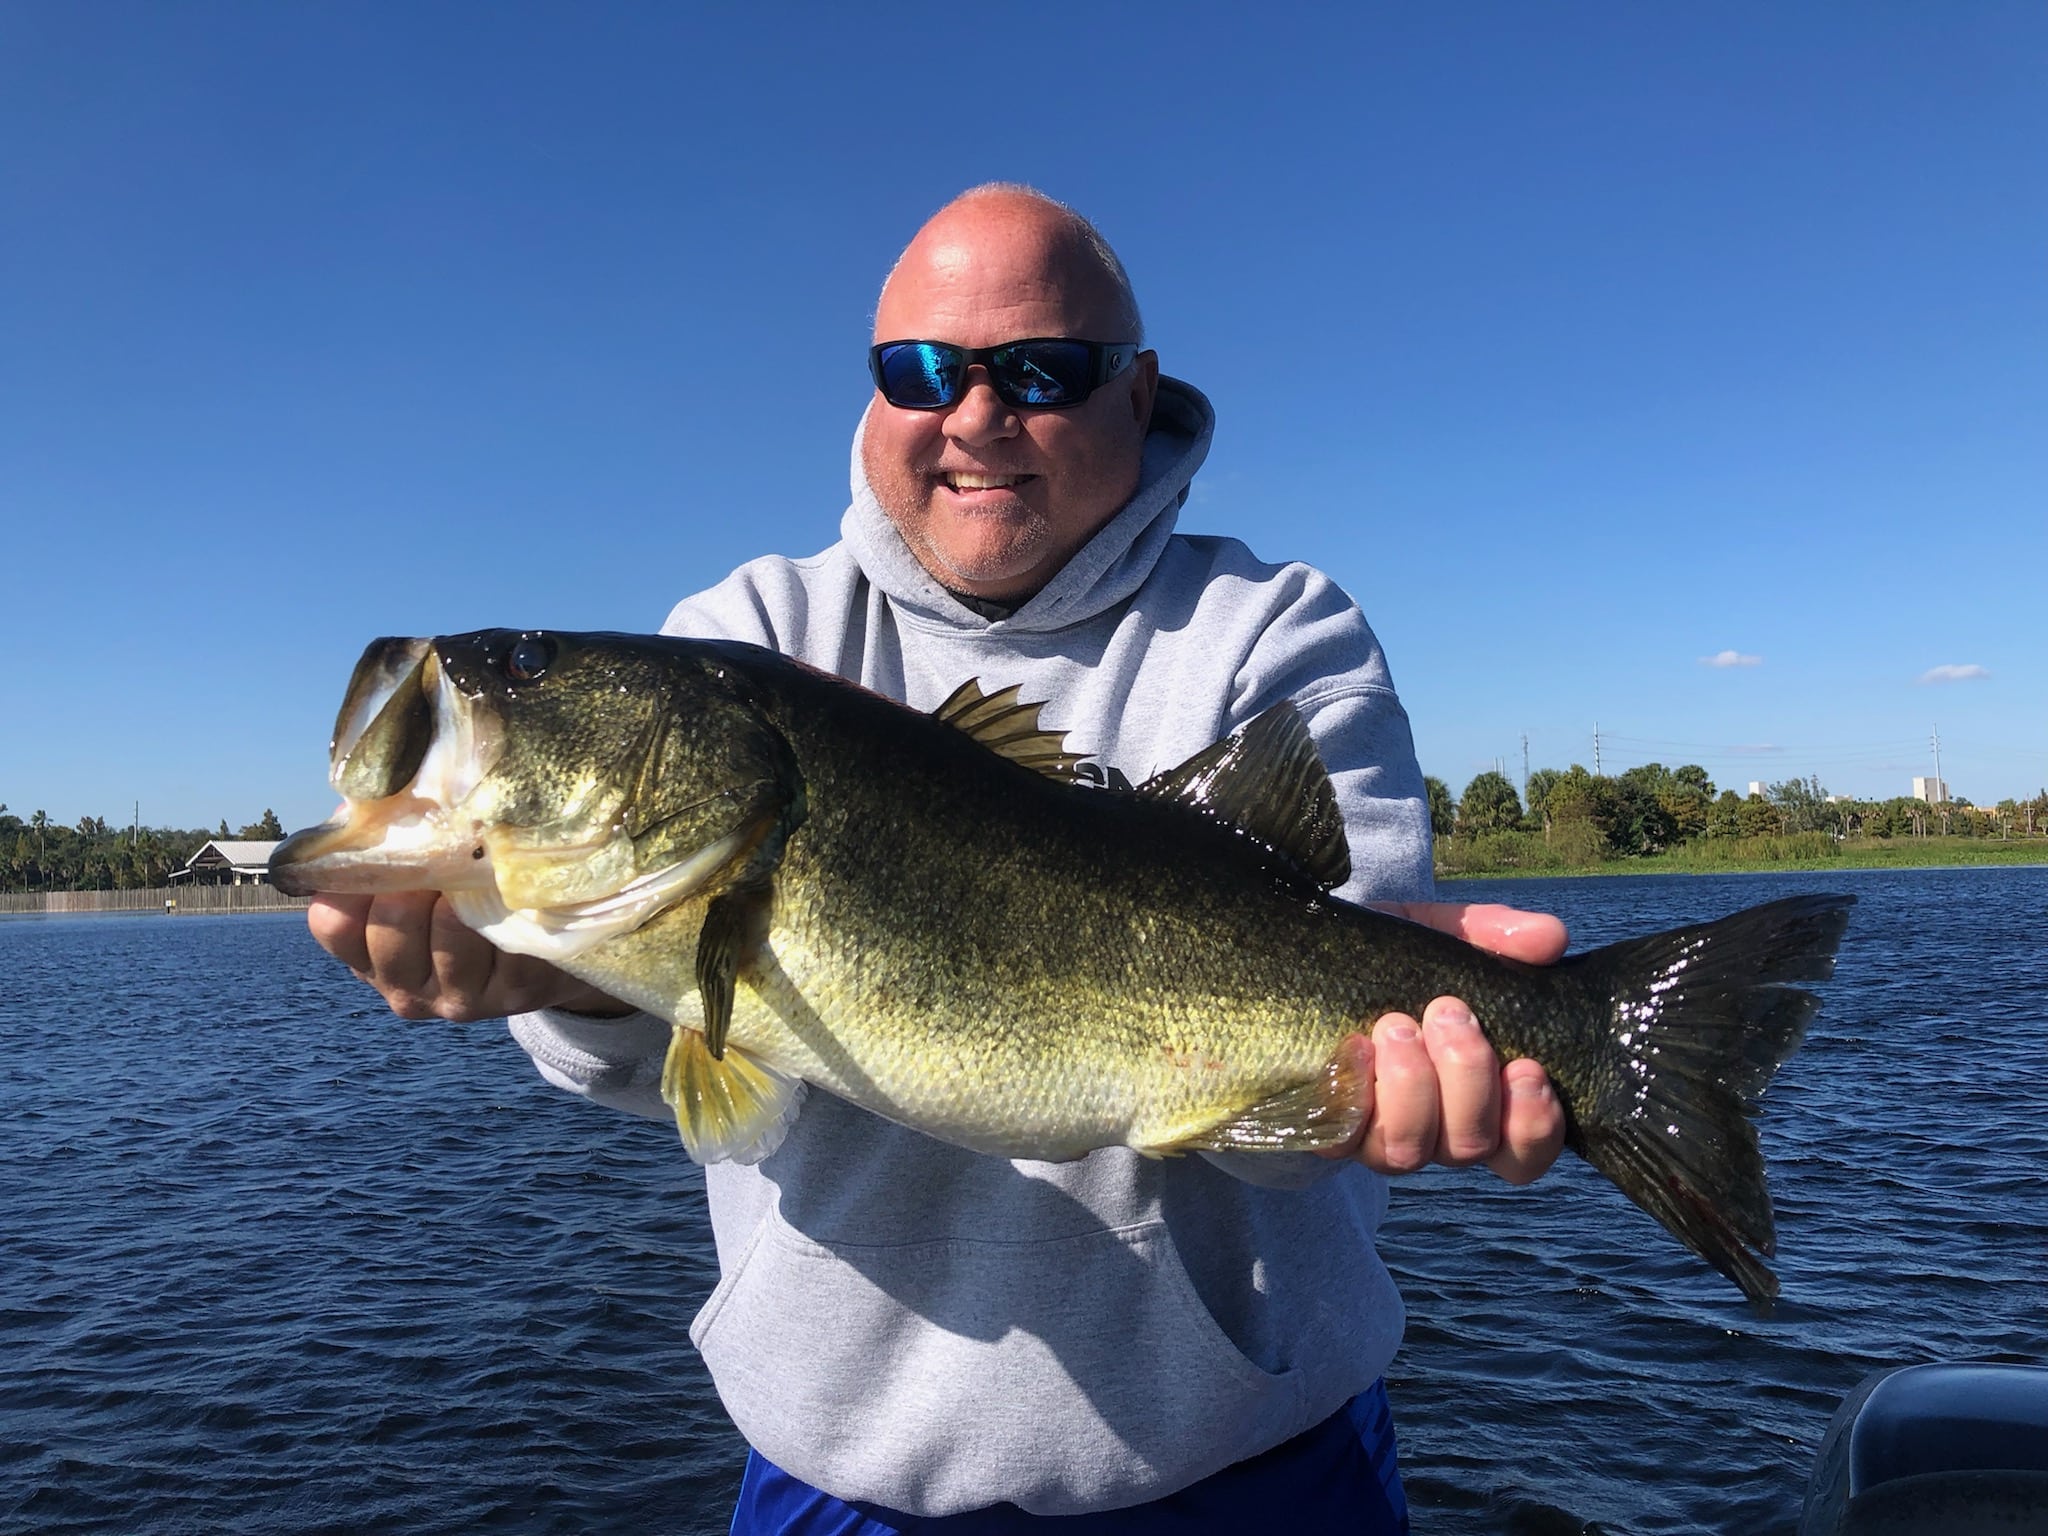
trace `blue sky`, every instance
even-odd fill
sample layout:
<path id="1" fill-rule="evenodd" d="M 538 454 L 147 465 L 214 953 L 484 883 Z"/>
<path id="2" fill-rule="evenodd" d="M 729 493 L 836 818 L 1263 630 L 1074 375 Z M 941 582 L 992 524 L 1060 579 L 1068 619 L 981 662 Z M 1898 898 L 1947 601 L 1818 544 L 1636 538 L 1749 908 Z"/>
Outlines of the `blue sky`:
<path id="1" fill-rule="evenodd" d="M 1359 599 L 1387 647 L 1426 769 L 1458 788 L 1484 767 L 1587 763 L 1698 762 L 1723 786 L 1816 773 L 1835 792 L 1892 795 L 1932 768 L 1933 730 L 1952 791 L 1986 804 L 2048 783 L 2048 179 L 2048 11 L 2033 3 L 1475 4 L 1450 6 L 932 7 L 436 4 L 13 5 L 0 18 L 0 553 L 12 663 L 0 671 L 0 802 L 173 826 L 326 815 L 325 742 L 349 667 L 368 638 L 498 625 L 653 628 L 673 601 L 759 552 L 810 553 L 835 537 L 875 290 L 901 243 L 952 192 L 992 178 L 1031 181 L 1094 217 L 1132 270 L 1163 367 L 1211 394 L 1220 430 L 1182 524 L 1325 567 Z"/>

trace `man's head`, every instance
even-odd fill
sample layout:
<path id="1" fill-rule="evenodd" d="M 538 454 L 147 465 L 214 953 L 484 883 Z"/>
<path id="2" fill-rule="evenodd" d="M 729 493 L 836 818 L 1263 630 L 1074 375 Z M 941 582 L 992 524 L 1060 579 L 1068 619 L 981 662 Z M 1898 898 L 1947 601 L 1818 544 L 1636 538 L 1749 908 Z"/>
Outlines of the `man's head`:
<path id="1" fill-rule="evenodd" d="M 968 595 L 1012 602 L 1035 592 L 1122 507 L 1135 490 L 1157 382 L 1157 356 L 1144 351 L 1133 364 L 1069 409 L 1015 408 L 999 399 L 982 364 L 969 365 L 953 403 L 930 411 L 894 407 L 877 392 L 862 441 L 863 468 L 876 496 L 920 562 L 945 587 Z M 1065 337 L 1105 343 L 1141 342 L 1137 308 L 1121 267 L 1092 227 L 1071 210 L 1029 189 L 992 185 L 967 192 L 932 217 L 907 247 L 887 280 L 877 309 L 875 340 L 933 340 L 976 349 L 1027 338 Z"/>

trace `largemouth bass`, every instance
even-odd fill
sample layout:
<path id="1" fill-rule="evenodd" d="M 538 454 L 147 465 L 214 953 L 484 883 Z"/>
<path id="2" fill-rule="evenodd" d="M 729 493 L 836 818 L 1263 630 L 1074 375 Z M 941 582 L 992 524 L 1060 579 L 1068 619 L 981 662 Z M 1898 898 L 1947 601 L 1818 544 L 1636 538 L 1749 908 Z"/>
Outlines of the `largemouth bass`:
<path id="1" fill-rule="evenodd" d="M 1133 793 L 1071 783 L 1074 760 L 1012 691 L 987 697 L 972 682 L 929 716 L 763 649 L 730 641 L 499 630 L 370 645 L 337 717 L 330 776 L 346 802 L 334 822 L 293 835 L 272 856 L 272 879 L 289 893 L 439 889 L 464 921 L 504 950 L 537 956 L 674 1024 L 663 1089 L 693 1157 L 753 1159 L 773 1150 L 809 1083 L 949 1142 L 1006 1158 L 1065 1159 L 1117 1144 L 1148 1154 L 1341 1146 L 1360 1124 L 1343 1041 L 1391 1010 L 1417 1014 L 1438 994 L 1464 998 L 1503 1060 L 1528 1055 L 1546 1067 L 1568 1115 L 1568 1144 L 1754 1300 L 1775 1295 L 1773 1215 L 1751 1114 L 1772 1073 L 1799 1042 L 1818 1000 L 1791 983 L 1827 978 L 1852 897 L 1804 896 L 1535 967 L 1498 958 L 1429 929 L 1332 897 L 1349 864 L 1336 797 L 1304 723 L 1285 703 Z"/>

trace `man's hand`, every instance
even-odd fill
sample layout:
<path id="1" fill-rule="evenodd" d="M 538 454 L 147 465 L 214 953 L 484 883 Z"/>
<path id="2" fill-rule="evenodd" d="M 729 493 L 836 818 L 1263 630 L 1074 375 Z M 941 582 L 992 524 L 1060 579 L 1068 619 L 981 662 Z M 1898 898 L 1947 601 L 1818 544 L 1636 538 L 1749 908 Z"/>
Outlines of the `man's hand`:
<path id="1" fill-rule="evenodd" d="M 1427 1005 L 1420 1023 L 1405 1014 L 1388 1014 L 1377 1021 L 1370 1036 L 1353 1036 L 1344 1045 L 1361 1084 L 1365 1126 L 1354 1145 L 1325 1155 L 1350 1155 L 1382 1174 L 1413 1172 L 1433 1162 L 1456 1167 L 1482 1163 L 1511 1184 L 1528 1184 L 1547 1170 L 1563 1147 L 1564 1113 L 1541 1065 L 1525 1058 L 1501 1065 L 1464 1002 L 1443 996 Z M 1503 956 L 1538 964 L 1553 963 L 1566 949 L 1565 926 L 1554 917 L 1501 906 L 1446 903 L 1390 903 L 1378 909 L 1436 928 Z"/>
<path id="2" fill-rule="evenodd" d="M 382 995 L 394 1012 L 404 1018 L 473 1021 L 550 1006 L 589 1014 L 623 1016 L 633 1009 L 542 960 L 504 953 L 461 923 L 443 897 L 433 891 L 375 895 L 318 894 L 308 908 L 308 926 L 315 940 Z"/>

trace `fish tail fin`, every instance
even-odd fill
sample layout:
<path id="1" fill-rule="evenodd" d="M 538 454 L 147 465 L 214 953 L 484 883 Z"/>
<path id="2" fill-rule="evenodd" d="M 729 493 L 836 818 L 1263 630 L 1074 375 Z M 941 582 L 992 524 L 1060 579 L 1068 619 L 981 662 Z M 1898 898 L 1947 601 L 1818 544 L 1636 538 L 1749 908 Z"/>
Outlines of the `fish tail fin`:
<path id="1" fill-rule="evenodd" d="M 1758 1304 L 1775 1298 L 1779 1282 L 1761 1260 L 1776 1251 L 1773 1212 L 1752 1114 L 1773 1075 L 1799 1044 L 1820 999 L 1792 984 L 1829 978 L 1854 896 L 1806 895 L 1779 900 L 1709 923 L 1610 945 L 1564 963 L 1560 983 L 1586 989 L 1585 1005 L 1607 1013 L 1599 1051 L 1569 1105 L 1568 1145 Z"/>

